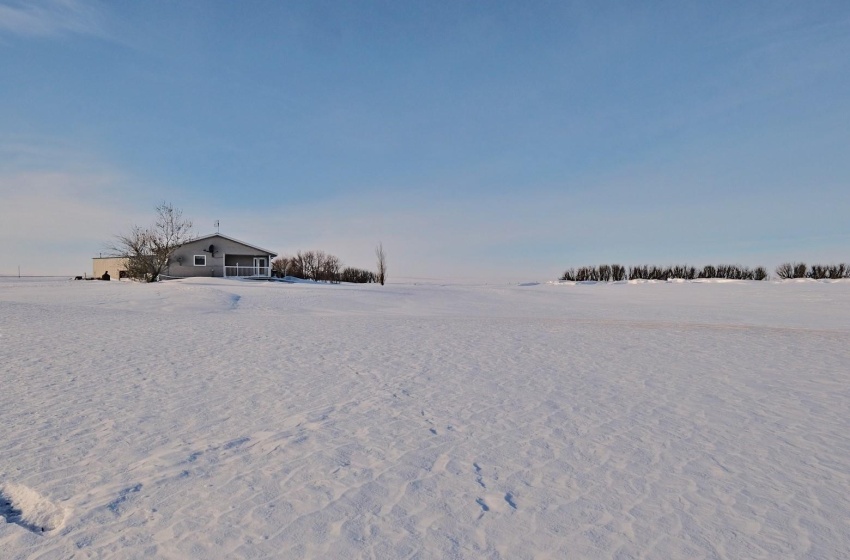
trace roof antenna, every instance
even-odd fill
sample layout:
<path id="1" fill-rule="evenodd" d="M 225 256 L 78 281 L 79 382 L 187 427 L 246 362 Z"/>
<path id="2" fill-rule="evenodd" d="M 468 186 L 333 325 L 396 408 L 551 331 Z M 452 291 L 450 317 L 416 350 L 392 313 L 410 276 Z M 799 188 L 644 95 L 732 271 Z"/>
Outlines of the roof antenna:
<path id="1" fill-rule="evenodd" d="M 219 231 L 219 224 L 220 226 L 219 220 L 215 220 L 214 225 L 214 227 L 216 228 L 216 232 L 218 235 Z"/>

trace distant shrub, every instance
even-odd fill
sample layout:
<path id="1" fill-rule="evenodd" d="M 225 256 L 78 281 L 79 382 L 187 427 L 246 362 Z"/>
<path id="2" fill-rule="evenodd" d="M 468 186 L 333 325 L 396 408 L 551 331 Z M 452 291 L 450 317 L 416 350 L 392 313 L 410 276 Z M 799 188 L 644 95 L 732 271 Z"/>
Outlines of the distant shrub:
<path id="1" fill-rule="evenodd" d="M 777 267 L 776 272 L 777 276 L 781 279 L 788 279 L 807 278 L 819 280 L 822 279 L 835 279 L 850 278 L 850 266 L 844 263 L 828 265 L 815 264 L 808 267 L 803 263 L 783 263 Z"/>
<path id="2" fill-rule="evenodd" d="M 789 279 L 794 277 L 794 264 L 786 262 L 778 266 L 775 270 L 777 277 L 781 279 Z"/>
<path id="3" fill-rule="evenodd" d="M 831 279 L 850 278 L 850 266 L 844 263 L 836 265 L 829 265 L 829 272 Z"/>
<path id="4" fill-rule="evenodd" d="M 814 279 L 824 279 L 829 278 L 829 267 L 822 265 L 812 265 L 806 274 L 807 277 Z"/>
<path id="5" fill-rule="evenodd" d="M 806 277 L 814 279 L 833 279 L 850 278 L 850 267 L 846 264 L 842 263 L 835 265 L 812 265 L 806 273 Z"/>
<path id="6" fill-rule="evenodd" d="M 351 267 L 345 267 L 340 274 L 340 282 L 361 283 L 373 283 L 377 281 L 376 274 L 370 271 Z"/>
<path id="7" fill-rule="evenodd" d="M 612 271 L 612 279 L 615 281 L 622 281 L 627 280 L 627 273 L 626 268 L 620 265 L 611 265 Z"/>

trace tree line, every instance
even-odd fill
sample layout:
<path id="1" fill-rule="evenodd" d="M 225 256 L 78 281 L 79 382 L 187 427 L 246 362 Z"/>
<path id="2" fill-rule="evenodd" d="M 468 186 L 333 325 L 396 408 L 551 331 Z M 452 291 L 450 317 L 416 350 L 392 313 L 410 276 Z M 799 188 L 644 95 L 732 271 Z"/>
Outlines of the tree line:
<path id="1" fill-rule="evenodd" d="M 683 279 L 688 280 L 714 278 L 744 280 L 766 280 L 769 276 L 765 268 L 760 266 L 752 269 L 741 265 L 709 265 L 699 268 L 687 265 L 662 266 L 650 265 L 642 265 L 632 266 L 627 268 L 618 264 L 606 265 L 587 266 L 576 269 L 571 268 L 565 271 L 559 280 L 566 281 L 598 281 L 657 280 Z"/>
<path id="2" fill-rule="evenodd" d="M 286 276 L 304 279 L 334 283 L 344 282 L 359 283 L 373 283 L 381 281 L 378 274 L 368 270 L 352 267 L 343 267 L 341 259 L 333 255 L 320 250 L 299 251 L 294 255 L 278 257 L 272 261 L 271 266 L 273 275 L 281 278 Z"/>
<path id="3" fill-rule="evenodd" d="M 659 280 L 682 279 L 687 280 L 702 279 L 767 280 L 771 277 L 764 266 L 750 268 L 745 266 L 724 264 L 718 265 L 707 265 L 700 268 L 687 265 L 661 266 L 651 265 L 642 265 L 627 267 L 618 264 L 568 268 L 560 278 L 561 281 L 595 281 L 602 282 L 636 280 Z M 831 279 L 850 278 L 850 265 L 845 264 L 829 265 L 807 265 L 803 263 L 783 263 L 775 269 L 776 276 L 781 279 L 801 278 L 820 279 Z"/>
<path id="4" fill-rule="evenodd" d="M 346 282 L 353 283 L 376 283 L 385 284 L 387 269 L 386 254 L 380 242 L 375 250 L 377 272 L 353 267 L 343 267 L 341 259 L 333 255 L 320 250 L 297 251 L 295 255 L 289 256 L 284 255 L 273 260 L 271 264 L 272 275 L 283 278 L 287 276 L 304 279 L 334 283 Z"/>

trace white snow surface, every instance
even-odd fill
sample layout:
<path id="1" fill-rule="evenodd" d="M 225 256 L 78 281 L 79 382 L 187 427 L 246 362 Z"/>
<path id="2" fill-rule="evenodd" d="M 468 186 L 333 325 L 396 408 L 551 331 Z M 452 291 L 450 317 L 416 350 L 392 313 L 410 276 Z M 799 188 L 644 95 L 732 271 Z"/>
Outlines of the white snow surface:
<path id="1" fill-rule="evenodd" d="M 474 286 L 440 285 L 316 285 L 193 279 L 155 283 L 4 279 L 0 285 L 0 559 L 45 558 L 813 558 L 846 558 L 850 540 L 850 282 L 713 282 Z"/>

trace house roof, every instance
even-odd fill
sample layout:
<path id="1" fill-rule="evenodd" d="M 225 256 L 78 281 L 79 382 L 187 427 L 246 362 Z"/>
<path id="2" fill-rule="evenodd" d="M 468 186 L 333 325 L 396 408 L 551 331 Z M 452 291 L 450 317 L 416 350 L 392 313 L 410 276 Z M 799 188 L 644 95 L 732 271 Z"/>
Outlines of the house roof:
<path id="1" fill-rule="evenodd" d="M 198 237 L 185 242 L 188 243 L 193 243 L 195 242 L 218 237 L 229 240 L 229 241 L 241 244 L 256 250 L 259 252 L 268 254 L 273 257 L 277 257 L 277 253 L 237 239 L 219 233 L 215 233 Z"/>

